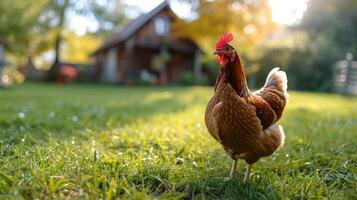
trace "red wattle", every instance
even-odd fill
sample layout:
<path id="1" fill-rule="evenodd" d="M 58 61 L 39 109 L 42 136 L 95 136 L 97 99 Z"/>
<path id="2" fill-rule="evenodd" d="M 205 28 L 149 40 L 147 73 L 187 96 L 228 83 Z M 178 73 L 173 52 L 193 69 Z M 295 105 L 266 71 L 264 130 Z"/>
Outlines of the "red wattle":
<path id="1" fill-rule="evenodd" d="M 217 56 L 217 60 L 220 65 L 224 64 L 223 63 L 223 58 L 224 60 L 223 56 Z"/>

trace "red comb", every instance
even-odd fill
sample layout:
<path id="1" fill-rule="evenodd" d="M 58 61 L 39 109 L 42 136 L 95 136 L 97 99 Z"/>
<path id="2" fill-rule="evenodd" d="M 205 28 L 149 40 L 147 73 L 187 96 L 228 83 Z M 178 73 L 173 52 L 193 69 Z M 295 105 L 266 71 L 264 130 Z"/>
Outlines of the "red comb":
<path id="1" fill-rule="evenodd" d="M 232 33 L 226 33 L 222 35 L 219 39 L 216 44 L 216 49 L 224 48 L 222 47 L 227 44 L 233 40 L 233 36 Z"/>

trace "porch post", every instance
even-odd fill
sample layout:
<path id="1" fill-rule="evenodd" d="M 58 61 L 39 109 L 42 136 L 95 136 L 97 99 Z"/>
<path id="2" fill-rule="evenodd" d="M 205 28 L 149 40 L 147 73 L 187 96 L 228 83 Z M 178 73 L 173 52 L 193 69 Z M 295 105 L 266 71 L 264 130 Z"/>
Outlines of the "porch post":
<path id="1" fill-rule="evenodd" d="M 134 59 L 135 59 L 133 55 L 134 53 L 134 42 L 135 42 L 133 38 L 127 40 L 124 45 L 124 55 L 123 64 L 122 62 L 124 68 L 123 73 L 123 80 L 125 84 L 129 84 L 130 85 L 134 84 L 133 75 L 134 77 L 134 72 L 133 65 Z"/>

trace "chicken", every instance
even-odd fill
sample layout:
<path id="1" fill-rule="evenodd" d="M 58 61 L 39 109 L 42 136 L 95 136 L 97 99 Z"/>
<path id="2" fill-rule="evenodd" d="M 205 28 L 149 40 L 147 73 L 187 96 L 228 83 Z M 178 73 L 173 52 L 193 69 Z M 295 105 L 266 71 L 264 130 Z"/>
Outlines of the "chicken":
<path id="1" fill-rule="evenodd" d="M 232 33 L 226 33 L 218 40 L 214 54 L 217 55 L 217 59 L 220 65 L 220 69 L 215 86 L 214 94 L 208 103 L 205 114 L 205 123 L 208 130 L 212 137 L 222 145 L 224 150 L 233 160 L 230 177 L 235 176 L 238 159 L 244 159 L 248 165 L 244 179 L 244 183 L 249 180 L 253 164 L 263 157 L 268 156 L 283 145 L 285 136 L 282 126 L 276 124 L 281 117 L 288 99 L 287 86 L 287 78 L 285 72 L 281 71 L 277 68 L 272 69 L 267 78 L 264 87 L 255 92 L 251 92 L 248 87 L 242 63 L 237 52 L 229 43 L 234 39 Z"/>

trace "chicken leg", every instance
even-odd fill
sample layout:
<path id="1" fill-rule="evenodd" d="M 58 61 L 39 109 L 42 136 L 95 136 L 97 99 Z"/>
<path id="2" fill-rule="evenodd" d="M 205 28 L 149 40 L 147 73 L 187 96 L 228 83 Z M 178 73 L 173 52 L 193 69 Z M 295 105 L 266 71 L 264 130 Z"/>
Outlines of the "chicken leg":
<path id="1" fill-rule="evenodd" d="M 230 173 L 230 178 L 233 178 L 235 176 L 237 167 L 238 159 L 234 159 L 236 160 L 233 160 L 232 167 Z"/>
<path id="2" fill-rule="evenodd" d="M 244 178 L 244 182 L 245 184 L 248 180 L 249 182 L 249 180 L 251 173 L 252 168 L 252 164 L 248 164 L 247 170 Z"/>

